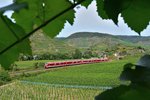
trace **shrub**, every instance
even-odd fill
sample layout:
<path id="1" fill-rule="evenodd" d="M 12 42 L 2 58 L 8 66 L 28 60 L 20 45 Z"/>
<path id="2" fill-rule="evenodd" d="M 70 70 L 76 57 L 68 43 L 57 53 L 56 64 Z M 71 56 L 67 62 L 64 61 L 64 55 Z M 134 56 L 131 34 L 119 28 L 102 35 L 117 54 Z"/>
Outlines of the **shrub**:
<path id="1" fill-rule="evenodd" d="M 11 82 L 11 80 L 10 76 L 8 72 L 4 70 L 0 70 L 0 85 L 2 85 L 8 83 L 10 80 Z"/>
<path id="2" fill-rule="evenodd" d="M 34 63 L 33 67 L 36 69 L 39 68 L 43 68 L 45 63 L 39 62 L 35 62 L 37 63 Z"/>
<path id="3" fill-rule="evenodd" d="M 9 69 L 10 70 L 14 71 L 18 71 L 19 69 L 17 65 L 17 63 L 16 65 L 15 63 L 11 65 Z"/>
<path id="4" fill-rule="evenodd" d="M 29 73 L 22 72 L 22 75 L 20 76 L 25 77 L 30 77 L 32 75 Z"/>

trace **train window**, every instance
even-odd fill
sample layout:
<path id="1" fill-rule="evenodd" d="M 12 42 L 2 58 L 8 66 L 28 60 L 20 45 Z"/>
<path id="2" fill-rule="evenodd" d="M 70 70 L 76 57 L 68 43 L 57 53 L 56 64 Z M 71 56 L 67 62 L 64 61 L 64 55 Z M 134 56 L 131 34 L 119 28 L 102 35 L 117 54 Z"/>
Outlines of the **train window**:
<path id="1" fill-rule="evenodd" d="M 56 65 L 60 65 L 60 63 L 56 63 Z"/>
<path id="2" fill-rule="evenodd" d="M 55 65 L 53 64 L 55 63 L 51 64 L 48 65 L 52 66 Z"/>

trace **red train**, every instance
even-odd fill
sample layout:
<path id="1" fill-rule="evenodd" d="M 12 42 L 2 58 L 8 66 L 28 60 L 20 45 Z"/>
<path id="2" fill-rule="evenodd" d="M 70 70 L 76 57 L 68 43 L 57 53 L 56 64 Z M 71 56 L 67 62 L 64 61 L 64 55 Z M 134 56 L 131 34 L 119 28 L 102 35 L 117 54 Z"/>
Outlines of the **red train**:
<path id="1" fill-rule="evenodd" d="M 49 62 L 45 63 L 44 68 L 45 66 L 45 69 L 57 67 L 69 66 L 74 65 L 86 64 L 95 63 L 104 62 L 108 61 L 108 58 L 101 58 L 99 59 L 91 59 L 77 60 L 71 60 L 65 61 L 53 62 Z"/>

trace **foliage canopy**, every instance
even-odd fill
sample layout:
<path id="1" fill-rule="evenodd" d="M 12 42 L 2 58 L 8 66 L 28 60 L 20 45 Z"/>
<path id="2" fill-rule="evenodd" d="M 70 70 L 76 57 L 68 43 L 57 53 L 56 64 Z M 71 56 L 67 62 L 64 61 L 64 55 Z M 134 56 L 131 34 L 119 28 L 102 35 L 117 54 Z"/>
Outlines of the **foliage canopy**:
<path id="1" fill-rule="evenodd" d="M 71 24 L 73 24 L 74 18 L 74 14 L 75 12 L 73 8 L 80 4 L 86 7 L 94 0 L 71 0 L 74 2 L 72 2 L 68 0 L 15 0 L 14 3 L 8 6 L 1 8 L 0 9 L 0 31 L 1 35 L 0 40 L 0 63 L 6 70 L 18 57 L 19 53 L 31 53 L 31 49 L 29 40 L 28 37 L 38 30 L 41 29 L 45 32 L 44 33 L 52 37 L 56 36 L 61 30 L 64 26 L 64 24 L 66 20 Z M 118 15 L 121 14 L 125 21 L 131 29 L 139 33 L 145 29 L 149 23 L 150 19 L 150 0 L 96 0 L 97 4 L 97 11 L 100 16 L 104 19 L 112 19 L 115 24 L 117 25 L 118 21 Z M 16 22 L 17 23 L 14 23 L 9 19 L 5 16 L 4 17 L 3 13 L 8 10 L 12 10 L 16 11 L 13 14 L 12 18 L 14 18 Z"/>

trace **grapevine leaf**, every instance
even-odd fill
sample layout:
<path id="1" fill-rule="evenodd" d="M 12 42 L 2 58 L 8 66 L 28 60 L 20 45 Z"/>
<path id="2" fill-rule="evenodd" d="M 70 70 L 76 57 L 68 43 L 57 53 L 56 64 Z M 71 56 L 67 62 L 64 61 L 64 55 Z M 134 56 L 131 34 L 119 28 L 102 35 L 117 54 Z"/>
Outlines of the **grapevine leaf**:
<path id="1" fill-rule="evenodd" d="M 67 13 L 63 15 L 64 17 L 62 18 L 65 20 L 66 20 L 72 25 L 73 25 L 75 16 L 75 11 L 73 10 L 68 11 Z M 68 19 L 65 19 L 63 18 L 67 18 Z"/>
<path id="2" fill-rule="evenodd" d="M 103 0 L 97 0 L 97 11 L 100 17 L 101 15 L 101 18 L 106 19 L 108 19 L 108 17 L 104 9 L 104 4 Z"/>
<path id="3" fill-rule="evenodd" d="M 11 10 L 18 11 L 23 8 L 27 8 L 27 3 L 25 2 L 23 3 L 19 3 L 21 4 L 14 3 L 4 7 L 0 8 L 0 12 L 4 12 L 8 10 Z"/>
<path id="4" fill-rule="evenodd" d="M 43 29 L 44 32 L 48 35 L 52 37 L 56 36 L 62 29 L 64 26 L 64 22 L 65 24 L 66 20 L 71 24 L 73 24 L 74 20 L 74 10 L 72 9 L 70 10 L 64 14 L 60 16 L 51 22 L 46 26 Z M 71 6 L 72 6 L 71 2 L 70 2 L 66 0 L 59 0 L 59 2 L 55 0 L 51 1 L 47 0 L 45 0 L 45 6 L 41 10 L 45 12 L 44 14 L 43 12 L 44 16 L 43 14 L 45 20 L 43 22 L 48 19 L 51 18 L 52 18 L 56 15 L 57 15 L 64 10 Z M 40 16 L 41 18 L 43 17 L 41 16 Z"/>
<path id="5" fill-rule="evenodd" d="M 132 0 L 103 0 L 105 1 L 101 0 L 97 0 L 98 10 L 98 11 L 102 17 L 103 18 L 108 19 L 108 18 L 113 20 L 113 21 L 116 25 L 118 22 L 118 16 L 123 10 L 127 9 L 130 4 Z"/>
<path id="6" fill-rule="evenodd" d="M 132 1 L 129 7 L 126 9 L 121 13 L 123 18 L 124 18 L 125 21 L 128 25 L 132 29 L 140 34 L 141 30 L 142 32 L 144 28 L 145 29 L 149 23 L 150 19 L 150 8 L 149 3 L 150 5 L 150 0 L 132 0 Z"/>
<path id="7" fill-rule="evenodd" d="M 25 31 L 27 33 L 31 32 L 33 30 L 34 20 L 37 16 L 37 10 L 38 12 L 37 8 L 38 10 L 37 5 L 38 1 L 37 3 L 38 0 L 16 0 L 15 2 L 19 4 L 20 3 L 27 2 L 28 4 L 28 9 L 23 9 L 17 12 L 14 12 L 12 16 L 12 18 L 14 18 L 17 24 L 21 26 Z"/>
<path id="8" fill-rule="evenodd" d="M 124 18 L 125 21 L 131 29 L 139 33 L 145 29 L 149 23 L 150 19 L 150 5 L 149 7 L 150 1 L 148 0 L 143 0 L 145 1 L 139 0 L 105 0 L 104 3 L 104 11 L 105 9 L 107 16 L 108 14 L 108 18 L 113 20 L 116 25 L 118 22 L 118 16 L 121 12 L 123 18 Z M 102 11 L 101 8 L 100 11 Z M 96 0 L 99 1 L 101 0 Z M 98 6 L 99 8 L 99 5 Z"/>
<path id="9" fill-rule="evenodd" d="M 122 10 L 121 3 L 122 5 L 122 0 L 105 0 L 104 3 L 104 10 L 105 10 L 107 14 L 109 19 L 112 19 L 115 24 L 119 23 L 118 22 L 118 16 L 119 14 Z M 98 0 L 98 1 L 99 1 L 100 0 Z"/>
<path id="10" fill-rule="evenodd" d="M 75 11 L 71 10 L 69 11 L 63 15 L 54 20 L 46 26 L 43 28 L 43 31 L 48 35 L 52 37 L 56 36 L 60 31 L 61 30 L 63 29 L 64 25 L 65 21 L 66 23 L 66 18 L 68 22 L 72 25 L 74 20 L 74 12 Z"/>
<path id="11" fill-rule="evenodd" d="M 28 4 L 28 10 L 24 9 L 18 12 L 15 12 L 12 17 L 16 19 L 16 23 L 22 26 L 26 31 L 26 33 L 29 33 L 32 29 L 33 31 L 33 26 L 38 26 L 42 24 L 48 20 L 51 19 L 55 18 L 55 19 L 43 28 L 42 28 L 44 32 L 45 33 L 52 37 L 56 36 L 61 30 L 64 26 L 64 22 L 65 23 L 67 19 L 69 23 L 72 24 L 73 24 L 74 18 L 74 10 L 72 9 L 70 10 L 66 13 L 62 15 L 57 18 L 54 17 L 66 9 L 72 6 L 71 2 L 70 2 L 66 0 L 33 0 L 16 0 L 17 3 L 27 2 Z"/>
<path id="12" fill-rule="evenodd" d="M 46 26 L 43 28 L 43 31 L 48 35 L 52 37 L 56 36 L 63 28 L 64 26 L 65 21 L 66 23 L 66 18 L 67 20 L 70 24 L 74 24 L 73 23 L 74 18 L 73 20 L 74 16 L 74 12 L 75 11 L 71 10 L 69 11 L 62 16 L 61 16 L 54 20 Z"/>
<path id="13" fill-rule="evenodd" d="M 85 0 L 85 1 L 81 3 L 81 5 L 87 8 L 91 3 L 93 0 Z M 81 1 L 82 0 L 77 0 L 77 2 Z"/>
<path id="14" fill-rule="evenodd" d="M 1 34 L 0 41 L 1 39 L 0 44 L 0 51 L 4 50 L 6 48 L 11 45 L 11 44 L 15 42 L 23 36 L 24 36 L 25 33 L 23 29 L 19 26 L 11 22 L 11 20 L 6 17 L 2 15 L 0 17 L 0 32 Z M 26 53 L 31 54 L 31 49 L 29 48 L 31 48 L 29 44 L 30 43 L 28 39 L 25 40 L 14 46 L 0 55 L 0 63 L 4 69 L 9 69 L 9 67 L 12 63 L 18 59 L 19 53 Z"/>

